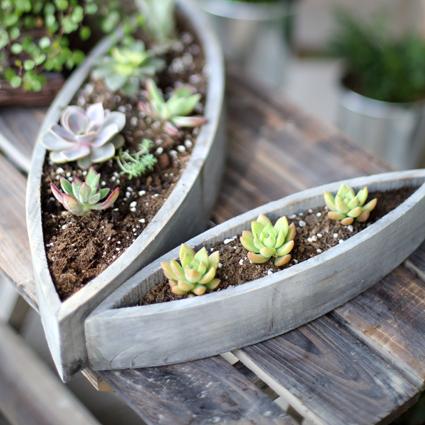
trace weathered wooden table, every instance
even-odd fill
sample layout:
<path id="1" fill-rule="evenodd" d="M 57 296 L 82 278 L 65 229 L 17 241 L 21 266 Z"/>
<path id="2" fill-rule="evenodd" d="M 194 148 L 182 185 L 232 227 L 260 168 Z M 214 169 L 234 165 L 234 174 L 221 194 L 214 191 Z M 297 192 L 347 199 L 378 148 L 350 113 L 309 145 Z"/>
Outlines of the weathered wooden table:
<path id="1" fill-rule="evenodd" d="M 149 424 L 208 424 L 212 423 L 253 424 L 294 424 L 298 422 L 285 412 L 287 404 L 307 422 L 326 425 L 388 423 L 413 403 L 423 389 L 425 374 L 425 244 L 404 264 L 369 291 L 328 315 L 283 336 L 222 356 L 175 366 L 134 370 L 95 373 L 84 371 L 87 377 L 102 388 L 110 387 Z M 252 85 L 230 76 L 228 90 L 229 158 L 220 198 L 211 219 L 219 222 L 261 204 L 307 187 L 343 178 L 385 171 L 385 166 L 356 148 L 334 129 L 324 126 L 286 102 L 280 102 Z M 0 267 L 16 285 L 16 289 L 36 309 L 37 303 L 33 286 L 24 215 L 25 178 L 12 163 L 18 164 L 25 173 L 28 167 L 32 144 L 44 111 L 15 109 L 0 111 L 0 131 L 8 140 L 0 139 L 0 145 L 12 161 L 0 156 Z"/>

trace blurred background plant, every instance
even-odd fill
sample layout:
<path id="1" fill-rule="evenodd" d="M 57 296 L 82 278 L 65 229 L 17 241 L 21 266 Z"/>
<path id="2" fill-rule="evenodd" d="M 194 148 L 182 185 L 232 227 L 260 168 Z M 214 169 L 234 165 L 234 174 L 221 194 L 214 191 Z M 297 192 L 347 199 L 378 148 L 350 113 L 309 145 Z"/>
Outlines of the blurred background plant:
<path id="1" fill-rule="evenodd" d="M 425 97 L 425 40 L 415 33 L 407 33 L 400 36 L 392 35 L 389 28 L 390 22 L 380 15 L 368 22 L 364 22 L 354 17 L 342 9 L 338 9 L 336 13 L 339 28 L 331 40 L 330 46 L 331 53 L 344 61 L 345 72 L 347 77 L 345 81 L 351 89 L 371 98 L 389 102 L 411 102 Z"/>
<path id="2" fill-rule="evenodd" d="M 115 29 L 120 20 L 120 0 L 86 0 L 82 1 L 74 0 L 0 0 L 0 79 L 7 81 L 13 89 L 21 87 L 27 91 L 40 91 L 46 83 L 46 73 L 68 71 L 74 68 L 84 60 L 85 54 L 81 46 L 86 45 L 92 46 L 98 32 L 108 33 Z"/>
<path id="3" fill-rule="evenodd" d="M 176 29 L 175 16 L 175 0 L 136 0 L 136 2 L 140 8 L 143 14 L 146 18 L 145 23 L 146 31 L 150 37 L 155 43 L 163 44 L 172 40 L 175 36 Z"/>

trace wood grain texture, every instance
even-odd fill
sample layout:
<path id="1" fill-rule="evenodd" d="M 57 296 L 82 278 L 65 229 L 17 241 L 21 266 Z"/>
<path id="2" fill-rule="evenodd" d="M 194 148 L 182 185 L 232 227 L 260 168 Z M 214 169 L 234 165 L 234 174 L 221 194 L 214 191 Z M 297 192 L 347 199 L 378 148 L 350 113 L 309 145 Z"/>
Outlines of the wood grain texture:
<path id="1" fill-rule="evenodd" d="M 24 341 L 4 324 L 0 322 L 0 409 L 10 421 L 14 425 L 100 425 L 67 388 L 59 383 L 57 379 L 47 367 L 26 345 Z"/>
<path id="2" fill-rule="evenodd" d="M 396 407 L 404 409 L 413 401 L 418 391 L 418 387 L 409 381 L 403 373 L 394 368 L 375 352 L 357 339 L 334 319 L 325 317 L 286 335 L 244 349 L 235 353 L 243 363 L 255 372 L 278 393 L 286 394 L 288 400 L 304 417 L 322 425 L 360 424 L 368 425 L 378 423 L 385 419 L 389 420 Z"/>
<path id="3" fill-rule="evenodd" d="M 24 208 L 25 179 L 4 157 L 0 156 L 0 167 L 2 176 L 7 176 L 7 183 L 4 177 L 1 181 L 0 188 L 1 209 L 0 214 L 0 268 L 9 278 L 15 284 L 18 291 L 33 307 L 37 304 L 31 264 L 31 258 L 27 236 L 25 230 L 25 206 Z"/>
<path id="4" fill-rule="evenodd" d="M 421 387 L 425 382 L 425 341 L 424 337 L 425 323 L 425 284 L 405 268 L 401 267 L 387 277 L 378 285 L 335 311 L 333 316 L 342 320 L 357 336 L 380 352 L 386 357 L 393 361 L 411 377 Z"/>
<path id="5" fill-rule="evenodd" d="M 294 421 L 253 384 L 246 379 L 224 360 L 220 358 L 202 360 L 183 365 L 160 368 L 151 368 L 140 370 L 131 370 L 102 372 L 102 375 L 120 395 L 126 398 L 130 406 L 149 424 L 166 425 L 194 424 L 198 425 L 217 424 L 289 425 L 296 425 Z"/>
<path id="6" fill-rule="evenodd" d="M 233 216 L 290 193 L 304 188 L 340 178 L 383 171 L 386 167 L 346 141 L 344 137 L 331 128 L 327 128 L 288 103 L 274 100 L 272 96 L 245 83 L 238 76 L 229 79 L 229 160 L 224 184 L 221 188 L 221 196 L 214 215 L 216 221 L 221 222 Z M 326 388 L 319 379 L 316 385 L 299 400 L 289 381 L 281 393 L 297 406 L 304 403 L 304 409 L 314 413 L 314 397 L 317 393 L 326 392 L 332 394 L 339 382 L 339 374 L 330 375 L 336 367 L 331 364 L 327 366 L 322 364 L 322 372 L 328 377 Z M 309 345 L 298 345 L 299 353 L 295 363 L 299 366 L 299 372 L 294 372 L 302 382 L 305 376 L 302 367 L 305 359 L 309 360 Z M 151 392 L 152 406 L 160 404 L 164 402 L 159 396 L 161 388 Z M 379 406 L 374 405 L 376 412 L 374 421 L 378 423 L 388 411 L 383 412 Z M 404 344 L 414 346 L 416 342 L 407 335 Z M 143 370 L 133 371 L 134 375 L 130 381 L 136 380 L 139 375 L 143 375 Z M 287 334 L 294 338 L 300 337 L 301 333 L 297 330 Z M 278 366 L 282 369 L 293 366 L 294 362 L 292 357 L 289 366 L 284 363 Z M 127 396 L 136 401 L 141 399 L 136 392 Z M 20 140 L 17 146 L 21 147 L 20 141 L 31 147 L 32 140 Z M 14 258 L 4 253 L 4 259 L 13 264 Z M 28 293 L 34 292 L 32 283 L 28 281 Z M 340 356 L 350 359 L 350 353 L 345 351 Z M 365 405 L 362 409 L 369 408 L 368 400 L 364 399 Z M 393 311 L 394 316 L 398 315 L 396 306 Z M 398 403 L 394 403 L 393 410 L 397 410 Z M 0 208 L 0 217 L 3 212 L 4 204 Z M 0 188 L 6 181 L 0 180 Z M 252 160 L 258 152 L 258 159 Z M 401 332 L 394 327 L 394 333 Z M 270 154 L 260 154 L 264 150 Z M 142 388 L 146 385 L 141 379 Z M 394 351 L 390 357 L 397 355 Z M 177 393 L 183 389 L 176 388 Z M 349 404 L 350 397 L 346 396 Z"/>
<path id="7" fill-rule="evenodd" d="M 408 260 L 405 265 L 415 273 L 425 282 L 425 243 L 421 245 L 421 246 Z"/>
<path id="8" fill-rule="evenodd" d="M 3 108 L 0 115 L 0 148 L 13 162 L 17 167 L 23 171 L 28 172 L 30 165 L 30 160 L 34 143 L 34 137 L 38 132 L 39 128 L 44 117 L 45 108 Z"/>
<path id="9" fill-rule="evenodd" d="M 239 214 L 271 201 L 301 190 L 340 179 L 379 173 L 390 169 L 385 165 L 352 144 L 332 127 L 328 127 L 306 114 L 284 99 L 278 100 L 269 93 L 234 75 L 229 81 L 227 96 L 229 121 L 228 138 L 228 156 L 224 182 L 213 215 L 214 222 L 220 223 Z"/>
<path id="10" fill-rule="evenodd" d="M 199 359 L 256 343 L 289 331 L 329 312 L 372 286 L 406 259 L 423 242 L 425 235 L 416 229 L 425 227 L 425 171 L 419 170 L 375 175 L 346 181 L 355 191 L 367 185 L 370 191 L 383 191 L 405 187 L 421 187 L 404 203 L 357 235 L 307 261 L 245 284 L 199 297 L 148 306 L 136 307 L 147 291 L 162 279 L 161 262 L 178 258 L 178 248 L 138 272 L 105 300 L 86 320 L 85 329 L 89 366 L 95 370 L 120 369 L 157 366 Z M 263 213 L 273 220 L 323 205 L 323 192 L 335 193 L 340 186 L 339 182 L 300 192 L 243 214 L 215 227 L 187 242 L 191 247 L 208 246 L 234 236 L 249 228 L 251 222 Z M 192 323 L 204 323 L 196 333 L 191 333 Z M 384 246 L 386 255 L 381 255 Z"/>

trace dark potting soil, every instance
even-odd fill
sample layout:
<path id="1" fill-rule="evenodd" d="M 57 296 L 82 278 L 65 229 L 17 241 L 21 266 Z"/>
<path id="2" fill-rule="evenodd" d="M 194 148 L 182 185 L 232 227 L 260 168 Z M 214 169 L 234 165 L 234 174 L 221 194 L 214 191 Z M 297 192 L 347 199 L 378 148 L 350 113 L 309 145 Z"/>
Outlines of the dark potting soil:
<path id="1" fill-rule="evenodd" d="M 165 133 L 160 122 L 153 120 L 145 115 L 138 107 L 138 103 L 146 98 L 143 86 L 136 99 L 131 99 L 120 93 L 111 93 L 102 81 L 96 81 L 89 79 L 77 93 L 72 104 L 77 104 L 83 107 L 93 103 L 102 102 L 105 109 L 121 111 L 126 114 L 126 125 L 122 133 L 125 139 L 125 149 L 137 152 L 140 141 L 145 138 L 151 139 L 155 145 L 152 151 L 158 160 L 155 170 L 147 176 L 130 180 L 121 173 L 116 161 L 111 160 L 93 167 L 101 174 L 101 186 L 111 188 L 120 187 L 120 194 L 112 209 L 91 213 L 85 217 L 76 217 L 69 213 L 53 198 L 50 188 L 50 182 L 58 184 L 61 177 L 65 177 L 71 181 L 74 177 L 84 178 L 84 173 L 73 163 L 58 165 L 45 161 L 42 180 L 42 216 L 45 245 L 49 268 L 59 296 L 63 300 L 75 293 L 104 270 L 128 248 L 146 227 L 161 207 L 177 182 L 189 158 L 200 129 L 182 129 L 175 137 Z M 178 39 L 164 58 L 167 66 L 158 76 L 157 83 L 166 95 L 175 88 L 181 85 L 189 85 L 202 96 L 202 101 L 194 114 L 203 116 L 207 82 L 204 70 L 205 61 L 200 44 L 189 29 L 180 27 Z"/>
<path id="2" fill-rule="evenodd" d="M 316 256 L 353 236 L 381 218 L 399 205 L 413 193 L 415 189 L 406 188 L 385 192 L 371 193 L 369 199 L 378 198 L 377 206 L 366 223 L 355 222 L 349 226 L 343 226 L 338 222 L 330 220 L 327 216 L 327 207 L 312 209 L 288 217 L 289 222 L 295 223 L 297 231 L 294 248 L 291 254 L 292 259 L 287 268 Z M 220 265 L 217 271 L 217 276 L 221 281 L 218 291 L 231 287 L 239 285 L 274 273 L 280 270 L 270 261 L 264 264 L 251 264 L 247 257 L 247 252 L 239 242 L 240 234 L 208 247 L 209 251 L 220 251 Z M 186 297 L 174 295 L 171 291 L 168 282 L 164 276 L 164 281 L 149 290 L 138 305 L 156 304 L 184 298 Z"/>

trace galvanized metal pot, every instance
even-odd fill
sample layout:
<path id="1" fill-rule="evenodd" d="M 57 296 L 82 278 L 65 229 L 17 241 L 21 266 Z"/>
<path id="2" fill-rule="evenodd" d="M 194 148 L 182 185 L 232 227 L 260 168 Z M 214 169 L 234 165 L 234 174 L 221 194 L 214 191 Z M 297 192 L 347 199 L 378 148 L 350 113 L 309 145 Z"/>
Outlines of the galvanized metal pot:
<path id="1" fill-rule="evenodd" d="M 352 141 L 361 146 L 374 155 L 389 163 L 397 169 L 405 169 L 418 167 L 423 165 L 425 149 L 425 101 L 406 103 L 395 103 L 380 101 L 358 94 L 341 84 L 338 117 L 338 126 Z"/>
<path id="2" fill-rule="evenodd" d="M 273 88 L 278 87 L 283 84 L 290 58 L 290 39 L 293 17 L 293 0 L 284 0 L 267 3 L 249 3 L 241 1 L 227 0 L 199 0 L 200 5 L 208 14 L 222 43 L 223 50 L 228 61 L 240 67 L 251 77 L 260 81 Z"/>

